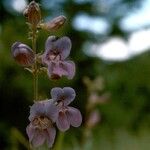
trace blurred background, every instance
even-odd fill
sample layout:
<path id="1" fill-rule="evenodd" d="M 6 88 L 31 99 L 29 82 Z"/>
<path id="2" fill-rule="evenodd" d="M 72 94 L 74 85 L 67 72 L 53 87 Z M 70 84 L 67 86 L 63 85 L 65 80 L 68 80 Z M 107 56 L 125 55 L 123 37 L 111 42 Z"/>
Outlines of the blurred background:
<path id="1" fill-rule="evenodd" d="M 74 60 L 76 64 L 76 75 L 74 79 L 68 81 L 65 77 L 58 81 L 53 81 L 48 79 L 47 75 L 41 74 L 39 81 L 39 94 L 41 99 L 50 98 L 50 88 L 57 86 L 63 87 L 70 86 L 76 90 L 77 95 L 75 101 L 71 104 L 82 111 L 83 117 L 83 122 L 81 127 L 77 128 L 72 128 L 65 133 L 63 148 L 67 150 L 149 150 L 150 148 L 150 0 L 39 0 L 40 6 L 42 10 L 43 21 L 47 21 L 57 16 L 62 15 L 67 16 L 67 21 L 64 26 L 58 32 L 50 33 L 43 31 L 39 31 L 37 47 L 38 51 L 43 51 L 46 38 L 52 34 L 59 36 L 69 36 L 72 41 L 72 49 L 70 59 Z M 27 143 L 26 126 L 28 125 L 29 105 L 33 105 L 32 75 L 17 64 L 11 57 L 11 45 L 16 41 L 20 41 L 31 46 L 31 42 L 28 38 L 28 29 L 25 18 L 23 17 L 22 13 L 29 1 L 25 0 L 0 0 L 0 150 L 22 150 L 27 149 Z"/>

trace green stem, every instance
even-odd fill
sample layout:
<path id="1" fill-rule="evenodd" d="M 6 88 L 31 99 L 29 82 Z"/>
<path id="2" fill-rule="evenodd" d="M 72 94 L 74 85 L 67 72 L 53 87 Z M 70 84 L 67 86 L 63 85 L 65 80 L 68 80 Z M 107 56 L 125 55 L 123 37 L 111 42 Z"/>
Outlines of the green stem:
<path id="1" fill-rule="evenodd" d="M 37 101 L 38 99 L 38 70 L 37 63 L 37 59 L 36 52 L 37 54 L 36 49 L 36 41 L 37 35 L 36 34 L 37 30 L 36 27 L 33 27 L 32 30 L 32 48 L 34 52 L 35 56 L 35 61 L 33 67 L 33 71 L 34 69 L 33 74 L 33 84 L 34 96 L 34 100 Z"/>
<path id="2" fill-rule="evenodd" d="M 63 146 L 64 133 L 60 132 L 59 133 L 59 134 L 57 142 L 55 147 L 54 150 L 62 150 L 63 148 L 62 144 Z"/>

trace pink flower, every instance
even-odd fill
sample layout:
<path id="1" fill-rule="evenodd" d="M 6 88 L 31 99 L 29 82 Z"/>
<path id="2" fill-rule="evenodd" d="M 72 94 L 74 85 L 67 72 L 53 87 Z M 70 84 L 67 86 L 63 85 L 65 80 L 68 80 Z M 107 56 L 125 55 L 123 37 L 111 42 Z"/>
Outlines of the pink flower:
<path id="1" fill-rule="evenodd" d="M 76 95 L 74 89 L 73 89 L 69 87 L 64 87 L 63 89 L 58 87 L 51 89 L 51 95 L 53 100 L 57 103 L 58 111 L 59 111 L 57 121 L 56 119 L 56 124 L 59 130 L 64 131 L 68 130 L 70 127 L 71 124 L 74 127 L 78 127 L 80 126 L 82 121 L 82 117 L 80 111 L 77 109 L 73 107 L 68 106 L 74 99 Z"/>
<path id="2" fill-rule="evenodd" d="M 31 106 L 30 111 L 30 117 L 29 115 L 30 124 L 28 125 L 26 129 L 29 139 L 29 140 L 33 146 L 33 147 L 37 147 L 43 144 L 45 143 L 43 142 L 47 142 L 48 147 L 52 147 L 53 144 L 55 139 L 56 131 L 54 127 L 53 128 L 53 124 L 56 120 L 58 116 L 58 110 L 56 106 L 54 105 L 52 101 L 48 100 L 45 100 L 43 101 L 36 102 Z"/>
<path id="3" fill-rule="evenodd" d="M 75 73 L 75 65 L 73 61 L 69 61 L 65 59 L 69 56 L 71 48 L 71 40 L 67 37 L 58 38 L 55 36 L 49 36 L 47 40 L 45 46 L 45 51 L 42 58 L 44 65 L 45 63 L 48 67 L 48 74 L 50 78 L 54 79 L 58 79 L 62 77 L 62 76 L 66 76 L 68 79 L 72 79 L 74 77 Z"/>

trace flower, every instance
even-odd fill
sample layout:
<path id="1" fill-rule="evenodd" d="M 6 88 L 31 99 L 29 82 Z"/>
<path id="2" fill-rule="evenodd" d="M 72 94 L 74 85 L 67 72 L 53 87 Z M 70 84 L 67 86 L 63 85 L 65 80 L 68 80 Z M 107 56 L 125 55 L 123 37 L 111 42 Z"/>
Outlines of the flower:
<path id="1" fill-rule="evenodd" d="M 27 19 L 29 23 L 35 27 L 36 27 L 41 20 L 41 11 L 39 7 L 39 4 L 34 1 L 31 1 L 27 7 L 25 9 L 23 13 L 24 15 Z"/>
<path id="2" fill-rule="evenodd" d="M 29 117 L 30 123 L 27 127 L 26 129 L 29 139 L 29 140 L 33 146 L 33 147 L 37 147 L 43 144 L 45 143 L 43 142 L 47 142 L 48 147 L 52 147 L 53 144 L 55 139 L 56 131 L 54 127 L 53 128 L 53 124 L 56 120 L 58 116 L 58 110 L 56 106 L 55 106 L 51 100 L 46 100 L 42 101 L 36 102 L 31 106 L 30 111 L 30 115 Z"/>
<path id="3" fill-rule="evenodd" d="M 70 54 L 71 46 L 71 40 L 67 37 L 57 38 L 59 37 L 53 36 L 49 36 L 45 44 L 45 51 L 42 57 L 42 62 L 48 66 L 48 74 L 50 78 L 54 79 L 58 79 L 62 77 L 62 76 L 66 76 L 68 79 L 72 79 L 75 74 L 75 66 L 74 62 L 69 60 L 65 60 L 69 55 Z"/>
<path id="4" fill-rule="evenodd" d="M 20 64 L 24 66 L 29 66 L 33 64 L 34 62 L 34 53 L 30 47 L 20 42 L 16 42 L 12 45 L 11 49 L 12 55 L 15 60 Z"/>
<path id="5" fill-rule="evenodd" d="M 59 16 L 55 18 L 48 22 L 39 24 L 39 27 L 45 30 L 50 31 L 55 31 L 62 27 L 66 21 L 66 17 L 61 15 L 62 16 Z"/>
<path id="6" fill-rule="evenodd" d="M 63 89 L 58 87 L 51 89 L 51 95 L 53 100 L 57 103 L 58 111 L 59 111 L 57 121 L 56 119 L 56 124 L 59 130 L 64 131 L 68 130 L 70 127 L 71 124 L 74 127 L 78 127 L 80 126 L 82 121 L 82 117 L 80 111 L 77 109 L 73 107 L 68 106 L 74 99 L 76 95 L 74 89 L 73 89 L 69 87 L 64 87 Z"/>

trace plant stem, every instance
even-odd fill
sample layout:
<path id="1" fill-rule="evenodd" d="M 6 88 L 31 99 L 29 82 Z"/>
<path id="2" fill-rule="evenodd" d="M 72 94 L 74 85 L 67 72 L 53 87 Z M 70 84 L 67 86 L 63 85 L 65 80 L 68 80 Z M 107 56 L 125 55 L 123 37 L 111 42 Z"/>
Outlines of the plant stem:
<path id="1" fill-rule="evenodd" d="M 60 132 L 59 133 L 59 137 L 58 135 L 57 143 L 54 149 L 55 150 L 62 150 L 63 149 L 62 146 L 64 137 L 64 133 Z"/>
<path id="2" fill-rule="evenodd" d="M 34 52 L 35 56 L 35 61 L 33 67 L 33 71 L 34 69 L 33 74 L 33 85 L 34 97 L 34 101 L 37 101 L 38 99 L 38 70 L 37 63 L 37 59 L 36 52 L 37 54 L 36 47 L 36 41 L 37 35 L 36 31 L 37 33 L 37 28 L 33 26 L 32 31 L 32 48 Z"/>

